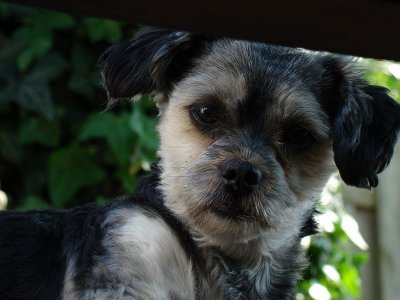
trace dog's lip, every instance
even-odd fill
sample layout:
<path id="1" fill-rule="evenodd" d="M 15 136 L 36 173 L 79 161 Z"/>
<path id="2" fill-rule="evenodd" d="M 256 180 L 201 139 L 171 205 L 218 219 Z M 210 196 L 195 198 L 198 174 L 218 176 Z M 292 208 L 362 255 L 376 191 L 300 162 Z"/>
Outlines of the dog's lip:
<path id="1" fill-rule="evenodd" d="M 211 211 L 216 215 L 221 218 L 226 219 L 230 219 L 240 221 L 250 221 L 253 219 L 250 215 L 246 214 L 242 208 L 235 206 L 231 206 L 233 207 L 226 207 L 212 208 Z"/>

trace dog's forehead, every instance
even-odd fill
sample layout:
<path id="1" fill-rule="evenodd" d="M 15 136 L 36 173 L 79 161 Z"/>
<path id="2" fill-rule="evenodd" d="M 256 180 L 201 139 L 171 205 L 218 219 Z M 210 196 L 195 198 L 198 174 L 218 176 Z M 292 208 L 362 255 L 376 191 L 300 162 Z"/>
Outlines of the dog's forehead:
<path id="1" fill-rule="evenodd" d="M 204 99 L 217 99 L 233 109 L 240 109 L 243 114 L 257 116 L 264 111 L 285 117 L 287 116 L 312 119 L 322 119 L 318 116 L 321 110 L 320 105 L 309 87 L 310 81 L 310 70 L 306 66 L 313 62 L 311 58 L 301 51 L 258 43 L 225 39 L 221 39 L 212 44 L 206 54 L 196 60 L 195 68 L 177 85 L 177 98 L 188 104 Z M 317 79 L 318 74 L 314 74 Z"/>

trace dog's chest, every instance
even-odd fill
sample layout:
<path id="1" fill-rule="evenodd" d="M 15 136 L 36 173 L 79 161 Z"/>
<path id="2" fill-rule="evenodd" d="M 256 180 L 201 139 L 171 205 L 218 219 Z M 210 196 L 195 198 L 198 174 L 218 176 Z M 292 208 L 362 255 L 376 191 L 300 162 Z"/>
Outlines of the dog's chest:
<path id="1" fill-rule="evenodd" d="M 213 262 L 213 267 L 204 273 L 207 273 L 205 281 L 208 288 L 207 290 L 199 290 L 200 298 L 203 299 L 262 299 L 267 296 L 268 288 L 268 279 L 270 270 L 266 264 L 259 268 L 253 269 L 243 269 L 232 266 L 223 261 Z"/>

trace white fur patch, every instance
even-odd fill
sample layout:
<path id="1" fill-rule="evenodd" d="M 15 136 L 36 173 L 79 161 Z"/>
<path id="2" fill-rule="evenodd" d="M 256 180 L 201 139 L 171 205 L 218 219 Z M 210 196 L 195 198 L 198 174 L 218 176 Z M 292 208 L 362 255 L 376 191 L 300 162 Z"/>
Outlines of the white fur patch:
<path id="1" fill-rule="evenodd" d="M 194 299 L 195 295 L 195 284 L 191 264 L 175 235 L 164 221 L 157 217 L 151 217 L 146 215 L 142 212 L 135 210 L 123 209 L 114 213 L 109 217 L 115 221 L 115 218 L 122 220 L 122 225 L 117 227 L 109 232 L 105 240 L 105 245 L 109 252 L 111 257 L 107 265 L 110 271 L 115 273 L 123 279 L 126 291 L 134 298 L 139 295 L 147 299 Z M 147 298 L 143 296 L 147 294 Z"/>

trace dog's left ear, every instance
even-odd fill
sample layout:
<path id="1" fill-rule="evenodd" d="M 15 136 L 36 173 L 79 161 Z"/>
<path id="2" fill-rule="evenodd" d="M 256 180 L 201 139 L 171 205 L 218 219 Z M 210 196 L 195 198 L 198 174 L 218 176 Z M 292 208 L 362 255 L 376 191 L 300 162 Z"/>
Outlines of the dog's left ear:
<path id="1" fill-rule="evenodd" d="M 148 27 L 143 27 L 136 35 L 134 39 L 121 42 L 109 48 L 101 57 L 99 61 L 99 65 L 103 76 L 105 89 L 106 89 L 110 102 L 120 99 L 130 99 L 139 94 L 155 92 L 158 93 L 167 93 L 174 83 L 180 80 L 184 74 L 190 68 L 194 58 L 201 50 L 201 45 L 206 39 L 205 37 L 197 36 L 187 32 L 174 31 Z"/>
<path id="2" fill-rule="evenodd" d="M 388 90 L 379 86 L 369 85 L 355 69 L 353 62 L 345 58 L 334 56 L 326 56 L 323 63 L 325 68 L 330 75 L 324 78 L 329 82 L 331 92 L 330 103 L 325 104 L 331 119 L 332 127 L 334 159 L 344 183 L 358 187 L 369 189 L 378 185 L 377 175 L 388 165 L 392 157 L 400 126 L 400 106 L 388 94 Z"/>

